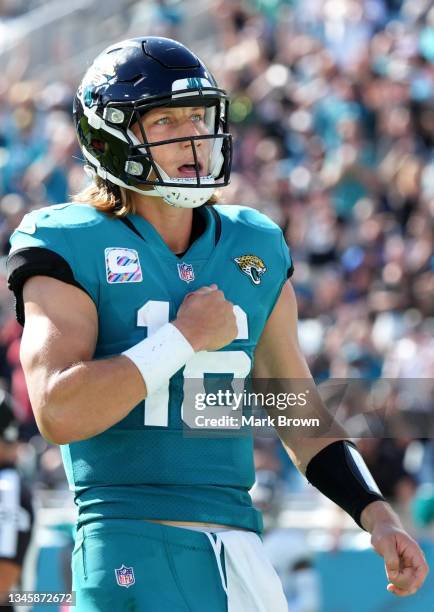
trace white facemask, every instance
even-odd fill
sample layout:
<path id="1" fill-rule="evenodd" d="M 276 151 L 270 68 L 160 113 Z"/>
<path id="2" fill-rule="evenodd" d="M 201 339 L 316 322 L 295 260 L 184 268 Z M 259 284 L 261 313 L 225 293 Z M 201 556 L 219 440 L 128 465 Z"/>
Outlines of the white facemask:
<path id="1" fill-rule="evenodd" d="M 141 193 L 147 196 L 158 197 L 162 198 L 169 206 L 184 208 L 195 208 L 202 205 L 209 200 L 216 190 L 215 185 L 215 179 L 219 174 L 224 162 L 222 151 L 222 140 L 219 138 L 215 138 L 209 154 L 209 162 L 210 174 L 206 176 L 201 176 L 200 181 L 203 187 L 189 188 L 189 185 L 196 185 L 197 181 L 196 177 L 170 177 L 162 168 L 159 164 L 155 164 L 164 182 L 177 183 L 173 186 L 167 186 L 155 184 L 151 190 L 142 190 L 123 184 L 125 188 Z M 207 121 L 211 127 L 214 123 L 214 109 L 207 109 Z M 129 130 L 129 135 L 135 144 L 141 144 L 133 132 Z"/>
<path id="2" fill-rule="evenodd" d="M 155 184 L 150 190 L 142 189 L 127 184 L 101 167 L 100 163 L 87 149 L 83 149 L 83 154 L 92 165 L 85 167 L 86 173 L 93 177 L 98 176 L 128 190 L 136 192 L 144 196 L 161 197 L 169 206 L 184 208 L 197 208 L 209 200 L 216 190 L 215 179 L 219 174 L 224 162 L 222 151 L 222 142 L 221 138 L 216 138 L 210 152 L 209 162 L 210 174 L 206 176 L 201 176 L 200 181 L 204 186 L 194 188 L 188 186 L 197 184 L 197 177 L 170 177 L 157 163 L 156 165 L 163 181 L 177 184 L 173 186 L 168 186 Z M 129 135 L 134 144 L 142 145 L 133 132 L 129 130 Z"/>

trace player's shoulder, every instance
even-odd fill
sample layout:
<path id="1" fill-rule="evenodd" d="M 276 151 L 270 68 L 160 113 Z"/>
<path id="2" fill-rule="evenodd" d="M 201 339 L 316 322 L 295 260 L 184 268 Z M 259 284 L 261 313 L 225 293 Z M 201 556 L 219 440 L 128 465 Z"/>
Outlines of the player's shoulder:
<path id="1" fill-rule="evenodd" d="M 228 241 L 238 249 L 244 248 L 250 252 L 255 252 L 254 257 L 250 254 L 244 257 L 243 263 L 251 266 L 252 258 L 271 262 L 283 259 L 285 278 L 291 276 L 293 269 L 292 259 L 281 228 L 265 214 L 251 207 L 236 205 L 216 205 L 215 209 L 222 221 L 222 233 Z"/>
<path id="2" fill-rule="evenodd" d="M 250 230 L 255 230 L 262 232 L 280 234 L 281 230 L 277 224 L 266 215 L 256 209 L 247 206 L 239 205 L 215 205 L 214 207 L 216 211 L 224 221 L 241 229 L 246 228 Z"/>
<path id="3" fill-rule="evenodd" d="M 35 233 L 38 229 L 45 228 L 55 229 L 56 228 L 70 229 L 87 227 L 104 224 L 108 218 L 106 214 L 87 204 L 77 203 L 65 203 L 40 208 L 32 211 L 26 214 L 17 228 L 17 231 L 24 233 L 31 234 Z"/>

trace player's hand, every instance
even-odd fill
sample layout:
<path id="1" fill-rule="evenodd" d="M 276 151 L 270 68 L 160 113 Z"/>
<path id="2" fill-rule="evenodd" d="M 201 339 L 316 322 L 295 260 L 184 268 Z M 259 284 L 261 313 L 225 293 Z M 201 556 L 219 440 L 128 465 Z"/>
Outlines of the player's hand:
<path id="1" fill-rule="evenodd" d="M 238 332 L 237 325 L 232 303 L 225 299 L 223 292 L 218 289 L 217 285 L 212 285 L 203 287 L 194 292 L 188 294 L 179 308 L 176 319 L 172 322 L 183 334 L 193 347 L 195 351 L 206 350 L 216 350 L 225 346 L 233 341 L 236 337 Z"/>
<path id="2" fill-rule="evenodd" d="M 371 542 L 376 552 L 384 558 L 386 574 L 389 581 L 387 590 L 399 596 L 413 595 L 422 585 L 428 573 L 429 569 L 422 551 L 419 546 L 403 529 L 396 525 L 388 523 L 380 523 L 372 530 Z"/>

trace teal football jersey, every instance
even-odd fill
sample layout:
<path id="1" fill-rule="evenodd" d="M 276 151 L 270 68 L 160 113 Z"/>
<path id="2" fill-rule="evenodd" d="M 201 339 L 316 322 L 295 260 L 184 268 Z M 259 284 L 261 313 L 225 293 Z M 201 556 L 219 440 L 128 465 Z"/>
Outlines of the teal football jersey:
<path id="1" fill-rule="evenodd" d="M 98 312 L 99 330 L 94 359 L 104 358 L 119 354 L 174 318 L 186 294 L 214 282 L 236 307 L 239 332 L 237 339 L 219 351 L 196 353 L 186 367 L 190 375 L 225 374 L 245 378 L 253 366 L 254 350 L 283 285 L 292 271 L 291 257 L 280 228 L 257 210 L 239 206 L 206 206 L 194 211 L 204 218 L 204 231 L 180 258 L 171 251 L 151 224 L 139 215 L 130 214 L 126 221 L 110 217 L 85 204 L 66 204 L 44 208 L 27 214 L 11 238 L 12 249 L 9 258 L 9 282 L 17 297 L 17 318 L 23 322 L 22 285 L 30 275 L 46 274 L 78 286 L 92 299 Z M 168 385 L 132 409 L 126 417 L 99 435 L 61 447 L 66 474 L 78 507 L 80 524 L 103 518 L 134 518 L 208 522 L 232 525 L 260 532 L 262 528 L 261 514 L 252 506 L 249 490 L 255 482 L 252 435 L 205 437 L 186 436 L 182 410 L 185 380 L 183 368 L 173 376 Z"/>

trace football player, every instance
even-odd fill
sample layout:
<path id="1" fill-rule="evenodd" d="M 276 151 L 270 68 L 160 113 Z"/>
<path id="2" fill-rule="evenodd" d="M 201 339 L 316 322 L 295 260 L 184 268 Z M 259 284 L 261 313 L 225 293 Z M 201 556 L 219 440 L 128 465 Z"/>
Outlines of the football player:
<path id="1" fill-rule="evenodd" d="M 72 564 L 79 611 L 133 610 L 151 612 L 247 610 L 278 612 L 288 609 L 280 583 L 261 548 L 261 515 L 253 506 L 248 492 L 254 482 L 252 435 L 187 436 L 192 406 L 183 404 L 187 380 L 223 375 L 243 379 L 252 372 L 262 379 L 310 379 L 310 373 L 298 346 L 296 302 L 289 278 L 294 267 L 280 229 L 261 213 L 247 207 L 216 205 L 215 190 L 229 182 L 232 146 L 228 125 L 228 98 L 196 54 L 174 40 L 148 36 L 121 42 L 101 52 L 84 77 L 74 101 L 74 121 L 92 185 L 72 203 L 44 208 L 27 214 L 11 238 L 12 249 L 8 261 L 9 283 L 16 296 L 17 319 L 25 326 L 20 352 L 36 420 L 43 436 L 61 446 L 66 473 L 78 507 L 78 529 Z M 422 553 L 380 494 L 356 447 L 344 437 L 292 440 L 283 427 L 278 433 L 295 463 L 314 485 L 349 512 L 360 526 L 372 533 L 373 546 L 385 558 L 390 590 L 404 596 L 419 589 L 428 570 Z"/>

